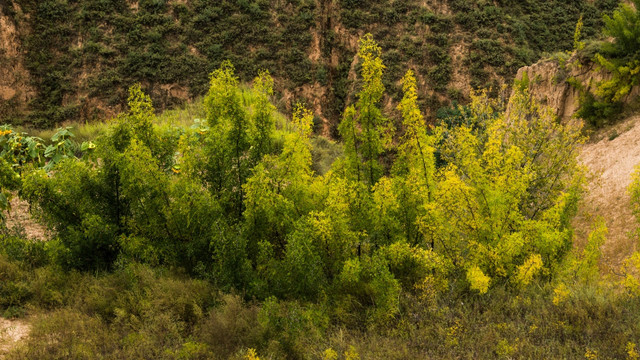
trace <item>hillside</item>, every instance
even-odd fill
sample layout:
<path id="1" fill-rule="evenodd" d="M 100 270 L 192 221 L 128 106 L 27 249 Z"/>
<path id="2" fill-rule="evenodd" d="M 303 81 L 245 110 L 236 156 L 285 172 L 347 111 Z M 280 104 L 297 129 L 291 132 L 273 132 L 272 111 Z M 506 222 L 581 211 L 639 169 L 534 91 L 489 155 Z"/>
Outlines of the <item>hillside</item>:
<path id="1" fill-rule="evenodd" d="M 470 87 L 500 89 L 501 84 L 509 83 L 519 67 L 535 62 L 543 53 L 571 49 L 575 25 L 580 15 L 584 17 L 583 35 L 591 38 L 600 29 L 602 13 L 614 9 L 617 0 L 580 1 L 471 1 L 449 0 L 408 1 L 388 0 L 371 2 L 360 0 L 230 1 L 176 0 L 102 0 L 98 1 L 34 0 L 1 0 L 0 5 L 0 40 L 2 44 L 0 67 L 0 122 L 25 123 L 40 127 L 49 127 L 67 120 L 111 117 L 124 108 L 127 87 L 138 81 L 151 95 L 159 110 L 205 94 L 208 75 L 226 59 L 231 60 L 243 80 L 250 81 L 260 69 L 268 69 L 275 78 L 280 110 L 289 110 L 295 101 L 305 100 L 316 114 L 316 128 L 333 135 L 343 110 L 355 94 L 356 67 L 354 60 L 358 37 L 371 31 L 384 50 L 384 59 L 388 67 L 384 79 L 388 94 L 386 104 L 389 108 L 400 99 L 400 81 L 404 63 L 416 70 L 420 92 L 420 102 L 430 115 L 451 100 L 465 100 Z"/>
<path id="2" fill-rule="evenodd" d="M 508 359 L 640 359 L 640 252 L 637 247 L 640 205 L 640 0 L 620 2 L 609 16 L 610 1 L 578 1 L 248 0 L 142 0 L 137 2 L 113 0 L 0 0 L 0 40 L 3 44 L 0 85 L 2 119 L 13 123 L 0 124 L 0 359 L 25 360 L 90 359 L 229 360 Z"/>

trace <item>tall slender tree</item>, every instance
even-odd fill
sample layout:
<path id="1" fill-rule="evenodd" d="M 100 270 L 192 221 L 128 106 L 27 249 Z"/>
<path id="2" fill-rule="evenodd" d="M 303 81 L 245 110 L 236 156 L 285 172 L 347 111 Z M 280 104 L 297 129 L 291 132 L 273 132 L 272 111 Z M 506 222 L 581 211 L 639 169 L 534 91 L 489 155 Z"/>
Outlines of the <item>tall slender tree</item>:
<path id="1" fill-rule="evenodd" d="M 238 219 L 242 218 L 244 194 L 242 186 L 245 182 L 249 172 L 248 152 L 251 145 L 249 133 L 250 125 L 250 119 L 243 106 L 237 79 L 234 73 L 234 66 L 228 61 L 224 61 L 220 68 L 212 73 L 209 92 L 204 100 L 208 123 L 211 129 L 206 145 L 209 159 L 207 181 L 216 195 L 222 199 L 229 213 Z"/>
<path id="2" fill-rule="evenodd" d="M 374 186 L 383 173 L 383 168 L 380 162 L 380 157 L 386 147 L 390 145 L 393 134 L 393 126 L 390 120 L 383 115 L 380 105 L 385 89 L 382 78 L 385 67 L 381 58 L 381 48 L 373 39 L 372 34 L 367 34 L 361 39 L 358 55 L 361 65 L 361 75 L 363 84 L 355 107 L 351 106 L 346 110 L 342 121 L 339 127 L 339 131 L 344 140 L 345 146 L 345 153 L 347 160 L 348 172 L 355 180 L 365 182 L 370 187 Z"/>

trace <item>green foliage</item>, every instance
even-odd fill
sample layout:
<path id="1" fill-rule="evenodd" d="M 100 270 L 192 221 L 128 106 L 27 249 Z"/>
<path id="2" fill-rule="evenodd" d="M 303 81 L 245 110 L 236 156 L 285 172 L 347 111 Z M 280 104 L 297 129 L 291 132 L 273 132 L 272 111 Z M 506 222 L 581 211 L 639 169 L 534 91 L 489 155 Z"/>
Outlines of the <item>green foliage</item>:
<path id="1" fill-rule="evenodd" d="M 211 74 L 211 86 L 204 102 L 207 113 L 208 125 L 211 129 L 205 142 L 205 152 L 210 161 L 205 165 L 206 180 L 214 194 L 221 197 L 222 202 L 226 208 L 232 209 L 235 214 L 236 219 L 240 219 L 244 210 L 244 192 L 242 186 L 245 182 L 249 173 L 249 164 L 247 154 L 252 144 L 249 137 L 250 119 L 241 102 L 240 92 L 237 79 L 234 74 L 234 67 L 228 61 Z M 270 128 L 266 127 L 263 131 L 267 132 Z"/>
<path id="2" fill-rule="evenodd" d="M 15 172 L 11 166 L 4 158 L 0 157 L 0 220 L 4 226 L 5 216 L 5 211 L 10 210 L 11 206 L 10 202 L 13 196 L 12 191 L 20 187 L 20 176 Z"/>
<path id="3" fill-rule="evenodd" d="M 614 41 L 606 45 L 603 50 L 608 54 L 617 57 L 625 58 L 630 60 L 634 59 L 638 60 L 638 56 L 640 53 L 640 31 L 639 27 L 640 21 L 640 2 L 634 0 L 633 5 L 621 3 L 611 17 L 607 15 L 604 16 L 604 31 L 605 35 L 613 37 Z"/>
<path id="4" fill-rule="evenodd" d="M 358 56 L 361 62 L 361 74 L 363 82 L 362 90 L 358 95 L 358 101 L 355 107 L 351 106 L 346 111 L 339 128 L 340 133 L 344 141 L 348 164 L 350 177 L 360 182 L 361 181 L 373 186 L 381 176 L 383 170 L 379 161 L 379 157 L 390 142 L 393 135 L 393 126 L 389 119 L 383 115 L 380 106 L 384 90 L 382 79 L 384 68 L 381 57 L 381 49 L 370 34 L 366 34 L 360 41 Z"/>
<path id="5" fill-rule="evenodd" d="M 10 125 L 2 125 L 0 132 L 0 143 L 1 149 L 0 156 L 10 164 L 15 171 L 20 172 L 22 167 L 28 164 L 33 163 L 40 167 L 44 162 L 44 149 L 43 140 L 37 137 L 26 136 L 28 134 L 15 132 Z"/>
<path id="6" fill-rule="evenodd" d="M 162 133 L 153 128 L 152 121 L 154 117 L 150 99 L 142 93 L 138 85 L 130 90 L 130 112 L 119 117 L 117 123 L 102 137 L 97 141 L 96 152 L 82 160 L 70 156 L 70 133 L 65 128 L 53 137 L 58 141 L 50 152 L 52 159 L 47 166 L 54 171 L 48 174 L 43 171 L 32 172 L 25 177 L 22 192 L 24 197 L 42 210 L 42 220 L 52 228 L 57 230 L 62 242 L 69 252 L 61 254 L 61 265 L 77 268 L 109 268 L 120 252 L 120 237 L 131 238 L 143 237 L 155 245 L 161 261 L 183 257 L 184 264 L 192 269 L 196 266 L 194 258 L 206 254 L 194 255 L 208 247 L 209 240 L 196 239 L 192 242 L 183 241 L 197 233 L 205 237 L 214 230 L 205 231 L 200 222 L 190 222 L 190 217 L 201 220 L 204 214 L 208 222 L 219 211 L 208 197 L 185 198 L 184 194 L 194 192 L 195 188 L 186 181 L 172 181 L 170 172 L 176 140 L 172 134 Z M 124 246 L 128 255 L 135 257 L 143 250 L 136 247 Z M 188 243 L 198 249 L 177 251 L 173 246 L 183 247 Z M 185 206 L 190 210 L 186 224 L 178 223 L 177 219 L 184 220 Z M 194 203 L 194 198 L 204 202 Z"/>
<path id="7" fill-rule="evenodd" d="M 366 315 L 365 319 L 369 325 L 382 325 L 394 317 L 399 312 L 399 304 L 398 300 L 401 288 L 398 282 L 389 271 L 385 258 L 377 254 L 372 257 L 365 256 L 360 259 L 356 258 L 345 262 L 344 267 L 338 278 L 337 285 L 341 294 L 338 298 L 335 310 L 338 317 L 348 324 L 356 325 L 361 319 L 364 311 Z"/>
<path id="8" fill-rule="evenodd" d="M 511 291 L 498 287 L 481 299 L 443 294 L 440 307 L 433 309 L 414 297 L 400 296 L 401 310 L 396 320 L 384 322 L 384 327 L 358 328 L 327 326 L 329 320 L 323 310 L 317 306 L 272 298 L 260 304 L 244 301 L 237 295 L 218 295 L 216 290 L 206 282 L 186 278 L 168 271 L 132 264 L 108 274 L 84 274 L 60 272 L 55 268 L 24 268 L 22 263 L 0 257 L 3 279 L 2 293 L 31 305 L 44 306 L 46 298 L 49 304 L 45 313 L 36 313 L 26 319 L 32 327 L 29 335 L 7 352 L 11 359 L 53 359 L 63 357 L 86 358 L 150 358 L 165 359 L 186 358 L 205 359 L 215 357 L 226 359 L 245 358 L 248 353 L 259 354 L 263 358 L 301 358 L 307 356 L 330 359 L 359 358 L 415 358 L 425 354 L 434 358 L 495 357 L 499 350 L 521 357 L 582 358 L 587 348 L 615 358 L 626 358 L 639 333 L 636 299 L 611 293 L 577 292 L 565 302 L 552 304 L 553 288 L 546 286 L 515 296 Z M 20 291 L 29 296 L 20 300 Z M 21 284 L 7 286 L 9 280 Z"/>
<path id="9" fill-rule="evenodd" d="M 256 242 L 260 239 L 266 239 L 274 245 L 278 253 L 283 254 L 285 243 L 284 238 L 290 232 L 296 219 L 310 210 L 308 204 L 311 193 L 312 174 L 311 169 L 311 157 L 309 137 L 312 123 L 312 114 L 300 105 L 294 114 L 292 121 L 293 131 L 286 136 L 282 151 L 279 155 L 265 156 L 260 164 L 253 169 L 253 175 L 244 187 L 246 191 L 246 210 L 244 214 L 249 234 Z"/>
<path id="10" fill-rule="evenodd" d="M 341 354 L 354 359 L 367 349 L 347 343 L 331 344 L 335 330 L 378 335 L 387 328 L 390 340 L 417 336 L 430 354 L 463 358 L 467 327 L 481 329 L 482 313 L 508 323 L 530 310 L 529 305 L 505 303 L 504 299 L 531 301 L 534 285 L 548 297 L 553 292 L 551 280 L 571 269 L 572 218 L 585 180 L 575 156 L 583 138 L 577 125 L 558 123 L 550 110 L 542 107 L 528 94 L 526 83 L 517 85 L 507 113 L 484 93 L 471 94 L 471 104 L 443 110 L 437 126 L 429 126 L 420 109 L 416 75 L 408 70 L 402 81 L 403 96 L 396 110 L 402 120 L 398 136 L 393 138 L 393 123 L 381 107 L 386 88 L 381 47 L 368 34 L 360 42 L 361 89 L 356 104 L 346 107 L 341 126 L 344 152 L 321 172 L 314 172 L 318 162 L 314 146 L 331 147 L 312 135 L 314 115 L 302 105 L 296 105 L 290 120 L 277 114 L 271 100 L 273 78 L 261 71 L 250 89 L 243 89 L 230 62 L 225 62 L 210 76 L 210 89 L 203 102 L 206 120 L 194 120 L 192 127 L 158 124 L 150 98 L 138 85 L 130 88 L 129 106 L 79 158 L 67 149 L 75 145 L 67 128 L 54 135 L 60 156 L 50 171 L 26 166 L 20 191 L 38 217 L 54 232 L 54 239 L 40 246 L 7 239 L 1 244 L 0 267 L 6 267 L 7 286 L 0 288 L 0 307 L 16 315 L 33 305 L 56 311 L 39 322 L 27 346 L 17 349 L 15 358 L 56 358 L 71 342 L 74 332 L 91 344 L 68 351 L 79 358 L 91 353 L 106 357 L 163 358 L 257 357 L 288 358 Z M 490 349 L 477 352 L 513 356 L 520 350 L 506 331 L 491 329 Z M 593 270 L 605 232 L 598 230 L 577 262 Z M 216 306 L 213 288 L 229 294 Z M 413 344 L 395 357 L 414 358 Z M 568 295 L 553 306 L 558 307 L 580 298 Z M 41 341 L 47 332 L 59 337 L 54 344 Z M 20 266 L 42 269 L 29 276 Z M 375 349 L 373 358 L 389 357 Z M 492 312 L 501 306 L 514 312 Z"/>
<path id="11" fill-rule="evenodd" d="M 603 80 L 594 84 L 595 90 L 591 91 L 592 84 L 584 85 L 579 83 L 574 79 L 569 82 L 580 91 L 580 107 L 576 115 L 588 121 L 593 127 L 598 128 L 611 123 L 619 116 L 623 109 L 623 103 L 629 100 L 628 96 L 632 89 L 640 85 L 640 43 L 640 32 L 639 28 L 640 20 L 640 3 L 634 1 L 635 8 L 622 2 L 614 12 L 613 17 L 604 16 L 604 34 L 613 38 L 613 42 L 605 42 L 601 44 L 601 53 L 596 53 L 593 60 L 602 70 L 611 75 L 610 79 Z"/>
<path id="12" fill-rule="evenodd" d="M 576 25 L 576 28 L 574 34 L 574 51 L 579 51 L 584 49 L 585 45 L 586 44 L 579 39 L 581 39 L 581 35 L 582 29 L 584 25 L 583 20 L 583 16 L 581 15 Z"/>
<path id="13" fill-rule="evenodd" d="M 253 115 L 254 133 L 252 137 L 255 144 L 252 149 L 252 158 L 254 163 L 259 162 L 264 155 L 272 153 L 273 143 L 272 138 L 272 134 L 275 128 L 275 120 L 273 116 L 275 108 L 270 101 L 270 98 L 273 94 L 273 86 L 274 82 L 268 71 L 262 71 L 254 81 L 254 88 L 257 92 L 259 96 Z"/>
<path id="14" fill-rule="evenodd" d="M 69 127 L 59 129 L 51 138 L 52 144 L 46 147 L 44 151 L 44 157 L 50 159 L 44 169 L 50 171 L 58 163 L 63 159 L 72 158 L 74 157 L 76 148 L 77 150 L 77 144 L 72 140 L 74 136 Z M 91 149 L 88 146 L 82 150 L 86 151 Z"/>

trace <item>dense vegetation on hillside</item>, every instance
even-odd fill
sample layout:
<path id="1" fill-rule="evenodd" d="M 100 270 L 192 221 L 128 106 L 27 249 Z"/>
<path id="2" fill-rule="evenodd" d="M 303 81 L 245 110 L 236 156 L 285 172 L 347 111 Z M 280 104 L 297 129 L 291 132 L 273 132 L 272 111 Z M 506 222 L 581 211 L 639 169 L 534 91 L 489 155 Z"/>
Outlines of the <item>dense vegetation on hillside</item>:
<path id="1" fill-rule="evenodd" d="M 384 50 L 384 59 L 389 67 L 383 79 L 390 97 L 397 102 L 403 97 L 399 83 L 404 71 L 400 64 L 413 64 L 420 85 L 419 98 L 431 114 L 451 101 L 467 98 L 469 80 L 474 89 L 492 87 L 497 91 L 504 82 L 509 83 L 518 68 L 533 62 L 543 53 L 571 49 L 574 23 L 583 15 L 585 36 L 593 36 L 599 31 L 603 12 L 612 11 L 617 0 L 575 1 L 445 1 L 389 0 L 372 2 L 359 0 L 231 1 L 104 0 L 94 1 L 40 0 L 3 0 L 1 10 L 19 29 L 27 69 L 36 93 L 29 106 L 28 116 L 14 112 L 19 106 L 2 106 L 0 116 L 4 122 L 25 122 L 40 127 L 49 127 L 69 119 L 91 119 L 122 110 L 127 100 L 126 89 L 135 83 L 143 83 L 157 106 L 163 109 L 186 99 L 204 95 L 207 89 L 206 77 L 225 60 L 232 61 L 241 80 L 248 81 L 260 69 L 268 69 L 276 79 L 275 91 L 290 94 L 278 108 L 289 109 L 298 99 L 316 103 L 319 117 L 328 119 L 334 135 L 342 112 L 355 94 L 350 74 L 355 75 L 352 60 L 357 48 L 357 39 L 365 32 L 372 32 Z"/>
<path id="2" fill-rule="evenodd" d="M 249 89 L 243 89 L 232 62 L 226 61 L 210 75 L 209 89 L 202 102 L 204 119 L 195 119 L 192 126 L 158 125 L 151 99 L 138 84 L 129 89 L 128 108 L 96 140 L 77 144 L 68 128 L 57 131 L 51 145 L 5 126 L 2 130 L 0 168 L 4 209 L 17 189 L 36 215 L 56 236 L 47 242 L 31 241 L 7 229 L 1 238 L 0 304 L 6 317 L 39 314 L 30 337 L 10 354 L 14 358 L 34 359 L 77 358 L 203 359 L 212 358 L 309 358 L 328 359 L 450 357 L 538 357 L 637 358 L 640 255 L 634 254 L 620 271 L 620 280 L 604 278 L 599 268 L 600 250 L 607 228 L 597 220 L 585 248 L 573 248 L 571 222 L 586 179 L 576 160 L 578 146 L 584 139 L 579 125 L 558 123 L 550 110 L 540 106 L 528 93 L 526 82 L 516 82 L 506 115 L 506 104 L 482 91 L 471 93 L 469 106 L 460 108 L 435 126 L 428 126 L 419 105 L 416 73 L 409 69 L 402 79 L 402 95 L 394 115 L 381 108 L 386 91 L 384 51 L 369 33 L 358 41 L 358 100 L 347 107 L 339 125 L 342 152 L 325 149 L 331 142 L 312 139 L 313 115 L 302 103 L 295 106 L 290 120 L 282 120 L 272 102 L 275 82 L 268 71 L 260 71 Z M 639 182 L 631 187 L 636 208 Z"/>
<path id="3" fill-rule="evenodd" d="M 575 245 L 572 223 L 588 177 L 577 159 L 579 147 L 586 139 L 579 122 L 561 123 L 529 93 L 529 77 L 515 82 L 509 100 L 485 90 L 471 91 L 466 105 L 440 109 L 437 123 L 426 120 L 420 87 L 423 68 L 408 59 L 406 64 L 386 60 L 395 50 L 384 45 L 388 35 L 367 33 L 359 38 L 354 56 L 353 96 L 345 95 L 335 131 L 340 143 L 313 134 L 317 119 L 303 102 L 293 104 L 290 116 L 282 116 L 276 103 L 278 82 L 294 80 L 302 61 L 280 62 L 275 71 L 291 74 L 291 78 L 273 77 L 268 63 L 258 65 L 246 54 L 219 62 L 206 81 L 193 79 L 204 95 L 186 122 L 159 118 L 147 90 L 156 86 L 146 80 L 128 87 L 127 110 L 102 127 L 98 136 L 77 141 L 71 128 L 61 128 L 48 140 L 22 133 L 10 125 L 0 126 L 0 310 L 3 317 L 26 317 L 34 324 L 29 335 L 13 349 L 0 348 L 11 359 L 282 359 L 541 358 L 640 359 L 640 253 L 634 252 L 620 268 L 610 269 L 601 262 L 601 249 L 608 232 L 603 220 L 595 218 L 586 244 Z M 447 20 L 423 13 L 425 24 L 482 31 L 485 24 L 517 26 L 517 20 L 500 11 L 523 15 L 532 12 L 551 22 L 544 10 L 554 2 L 499 2 L 500 6 L 454 1 L 447 5 L 457 12 Z M 602 61 L 615 63 L 621 75 L 626 63 L 633 82 L 637 56 L 637 11 L 623 4 L 604 23 L 614 42 L 600 46 Z M 184 21 L 193 21 L 194 3 L 139 2 L 137 10 L 126 4 L 94 2 L 96 13 L 106 5 L 144 18 L 147 25 L 164 18 L 168 10 L 190 14 Z M 8 228 L 3 218 L 16 196 L 29 203 L 31 214 L 51 232 L 48 241 L 29 239 L 19 226 Z M 75 24 L 62 22 L 62 12 L 83 9 L 83 2 L 48 1 L 21 5 L 57 22 L 71 34 Z M 376 10 L 357 0 L 324 3 L 338 8 L 345 26 L 357 30 Z M 47 65 L 52 98 L 70 90 L 54 80 L 69 65 L 63 52 L 54 62 L 44 50 L 38 70 Z M 307 36 L 303 28 L 287 28 L 286 14 L 308 14 L 311 22 L 317 4 L 300 1 L 283 7 L 276 31 L 291 31 L 291 36 Z M 377 30 L 398 26 L 396 16 L 418 10 L 398 1 L 386 3 Z M 235 2 L 227 6 L 272 20 L 264 12 L 268 2 Z M 581 35 L 593 15 L 586 11 L 566 46 L 584 50 Z M 640 166 L 630 187 L 631 206 L 640 224 Z M 113 88 L 141 78 L 146 69 L 133 59 L 123 69 L 144 72 L 113 82 Z M 237 31 L 246 19 L 209 12 L 204 1 L 196 14 L 240 21 L 226 30 Z M 77 55 L 103 71 L 100 61 L 120 59 L 113 53 L 97 56 Z M 193 65 L 186 60 L 159 76 L 173 76 Z M 432 74 L 446 74 L 446 61 L 439 62 Z M 545 43 L 530 43 L 533 54 L 544 51 Z M 247 32 L 226 34 L 241 44 Z M 498 23 L 489 22 L 494 11 L 508 20 Z M 53 118 L 71 108 L 50 108 Z M 239 72 L 255 74 L 248 86 Z M 283 41 L 279 51 L 295 51 Z M 581 6 L 594 11 L 602 2 Z M 614 77 L 618 92 L 626 83 Z M 87 13 L 87 24 L 100 17 Z M 139 47 L 152 58 L 152 47 Z M 551 32 L 548 40 L 564 41 Z M 393 108 L 388 107 L 389 97 L 397 99 Z M 135 40 L 135 26 L 128 35 Z"/>

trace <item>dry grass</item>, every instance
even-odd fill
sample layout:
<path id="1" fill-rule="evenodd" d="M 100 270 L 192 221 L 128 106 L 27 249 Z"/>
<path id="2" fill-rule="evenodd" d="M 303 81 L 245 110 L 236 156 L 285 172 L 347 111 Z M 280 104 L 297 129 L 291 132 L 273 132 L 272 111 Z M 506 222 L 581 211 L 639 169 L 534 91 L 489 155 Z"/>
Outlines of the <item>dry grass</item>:
<path id="1" fill-rule="evenodd" d="M 588 192 L 574 222 L 579 245 L 585 243 L 593 219 L 598 216 L 604 217 L 609 230 L 608 238 L 602 249 L 605 261 L 609 267 L 617 268 L 637 247 L 637 242 L 633 234 L 637 226 L 630 207 L 630 199 L 627 189 L 631 181 L 631 176 L 636 165 L 640 164 L 640 116 L 636 115 L 612 128 L 602 130 L 594 136 L 594 141 L 584 145 L 580 157 L 580 162 L 589 169 L 590 175 L 588 183 Z"/>
<path id="2" fill-rule="evenodd" d="M 31 327 L 27 320 L 23 319 L 8 320 L 0 317 L 0 359 L 5 359 L 5 354 L 14 348 L 20 340 L 27 337 L 30 331 Z"/>

